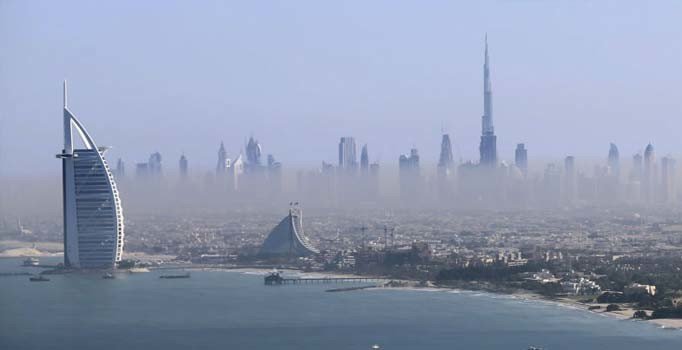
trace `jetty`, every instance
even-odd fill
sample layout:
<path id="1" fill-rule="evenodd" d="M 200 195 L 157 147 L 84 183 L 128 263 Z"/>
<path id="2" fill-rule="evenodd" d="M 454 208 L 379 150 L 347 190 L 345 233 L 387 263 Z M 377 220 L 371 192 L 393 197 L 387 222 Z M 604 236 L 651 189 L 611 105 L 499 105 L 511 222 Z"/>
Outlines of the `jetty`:
<path id="1" fill-rule="evenodd" d="M 387 280 L 383 278 L 365 277 L 327 277 L 305 278 L 287 278 L 283 277 L 277 272 L 265 276 L 264 281 L 265 285 L 275 285 L 298 284 L 320 284 L 343 283 L 373 282 L 382 282 Z"/>

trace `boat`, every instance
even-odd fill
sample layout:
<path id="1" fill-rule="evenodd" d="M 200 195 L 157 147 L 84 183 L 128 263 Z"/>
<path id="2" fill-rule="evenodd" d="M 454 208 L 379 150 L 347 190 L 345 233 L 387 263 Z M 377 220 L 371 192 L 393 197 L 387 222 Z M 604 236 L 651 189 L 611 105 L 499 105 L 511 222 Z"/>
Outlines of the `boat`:
<path id="1" fill-rule="evenodd" d="M 115 279 L 115 276 L 111 273 L 107 273 L 102 276 L 103 279 Z"/>
<path id="2" fill-rule="evenodd" d="M 32 282 L 44 282 L 49 281 L 51 280 L 41 275 L 34 275 L 36 276 L 32 276 L 28 279 Z"/>
<path id="3" fill-rule="evenodd" d="M 37 266 L 39 265 L 39 261 L 38 259 L 33 257 L 29 257 L 23 261 L 23 266 L 28 267 Z"/>
<path id="4" fill-rule="evenodd" d="M 190 273 L 186 272 L 188 273 L 180 274 L 162 275 L 161 274 L 160 278 L 165 279 L 177 279 L 186 278 L 190 278 Z"/>

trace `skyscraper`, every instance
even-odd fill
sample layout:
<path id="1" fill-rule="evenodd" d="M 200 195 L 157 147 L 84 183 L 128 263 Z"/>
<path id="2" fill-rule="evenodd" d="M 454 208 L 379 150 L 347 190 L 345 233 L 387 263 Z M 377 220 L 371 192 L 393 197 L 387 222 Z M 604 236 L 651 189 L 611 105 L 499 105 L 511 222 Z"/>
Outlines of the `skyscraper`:
<path id="1" fill-rule="evenodd" d="M 485 44 L 485 54 L 483 72 L 484 70 L 484 89 L 483 93 L 484 99 L 484 113 L 482 117 L 482 132 L 479 149 L 480 153 L 480 164 L 484 166 L 489 166 L 493 167 L 497 165 L 497 160 L 496 137 L 494 131 L 493 120 L 492 97 L 492 90 L 490 78 L 487 36 L 486 33 Z"/>
<path id="2" fill-rule="evenodd" d="M 454 169 L 455 167 L 453 158 L 451 142 L 448 134 L 443 134 L 442 136 L 439 160 L 437 166 L 437 187 L 436 189 L 438 198 L 444 201 L 444 203 L 449 203 L 454 193 Z"/>
<path id="3" fill-rule="evenodd" d="M 614 177 L 618 180 L 620 176 L 619 151 L 617 147 L 614 143 L 610 143 L 610 147 L 608 155 L 608 163 L 610 175 Z"/>
<path id="4" fill-rule="evenodd" d="M 649 143 L 645 149 L 644 156 L 644 162 L 643 167 L 641 188 L 642 194 L 642 199 L 647 202 L 653 202 L 655 198 L 657 172 L 655 160 L 655 154 L 653 146 Z"/>
<path id="5" fill-rule="evenodd" d="M 230 190 L 235 190 L 235 191 L 240 189 L 240 179 L 244 171 L 245 166 L 241 154 L 240 154 L 230 163 L 228 159 L 227 169 L 229 170 L 229 178 L 230 182 L 229 187 Z"/>
<path id="6" fill-rule="evenodd" d="M 633 156 L 633 164 L 631 173 L 630 178 L 631 176 L 631 181 L 635 181 L 640 182 L 642 177 L 643 169 L 643 162 L 642 155 L 638 153 Z"/>
<path id="7" fill-rule="evenodd" d="M 440 153 L 438 165 L 438 172 L 440 175 L 444 175 L 448 176 L 452 172 L 454 167 L 454 163 L 451 143 L 450 138 L 448 134 L 443 134 L 442 136 Z"/>
<path id="8" fill-rule="evenodd" d="M 367 144 L 364 144 L 361 150 L 360 165 L 361 172 L 364 176 L 368 173 L 369 169 L 369 162 L 368 149 Z"/>
<path id="9" fill-rule="evenodd" d="M 559 168 L 555 164 L 551 163 L 546 166 L 543 181 L 543 205 L 555 206 L 559 204 L 561 196 L 561 172 Z"/>
<path id="10" fill-rule="evenodd" d="M 271 191 L 276 193 L 281 192 L 282 182 L 282 164 L 276 160 L 272 154 L 267 154 L 267 161 L 268 177 L 270 185 Z"/>
<path id="11" fill-rule="evenodd" d="M 400 193 L 405 198 L 414 200 L 419 192 L 419 181 L 420 175 L 418 150 L 416 148 L 412 148 L 410 152 L 409 156 L 404 154 L 399 157 L 399 171 Z"/>
<path id="12" fill-rule="evenodd" d="M 261 155 L 262 151 L 261 146 L 258 141 L 251 136 L 248 141 L 246 147 L 246 157 L 247 163 L 251 168 L 260 167 L 261 165 Z"/>
<path id="13" fill-rule="evenodd" d="M 150 175 L 157 177 L 161 175 L 162 171 L 162 157 L 160 153 L 158 152 L 154 152 L 156 153 L 151 154 L 149 159 L 148 166 L 148 170 Z"/>
<path id="14" fill-rule="evenodd" d="M 137 163 L 136 166 L 136 177 L 139 179 L 144 179 L 148 177 L 149 173 L 149 164 L 148 162 L 145 162 L 141 163 Z"/>
<path id="15" fill-rule="evenodd" d="M 220 176 L 221 175 L 225 175 L 228 165 L 229 167 L 227 155 L 224 145 L 224 144 L 221 140 L 221 143 L 218 152 L 218 158 L 216 168 L 216 174 Z"/>
<path id="16" fill-rule="evenodd" d="M 671 203 L 675 202 L 677 197 L 675 179 L 675 170 L 676 160 L 669 156 L 661 158 L 661 189 L 662 201 L 666 203 Z"/>
<path id="17" fill-rule="evenodd" d="M 527 150 L 524 143 L 518 143 L 515 152 L 515 162 L 516 168 L 517 166 L 525 178 L 527 175 L 528 168 L 527 157 Z"/>
<path id="18" fill-rule="evenodd" d="M 64 257 L 65 266 L 75 268 L 113 268 L 121 258 L 123 249 L 124 227 L 121 203 L 113 176 L 104 157 L 107 147 L 97 147 L 89 134 L 67 107 L 67 93 L 66 82 L 64 82 L 63 128 L 64 132 L 64 149 L 56 157 L 62 159 L 63 173 L 63 195 Z M 72 134 L 72 127 L 76 129 L 84 148 L 74 149 Z"/>
<path id="19" fill-rule="evenodd" d="M 355 141 L 353 137 L 341 137 L 339 144 L 339 169 L 347 171 L 353 171 L 357 166 L 356 146 Z"/>
<path id="20" fill-rule="evenodd" d="M 125 165 L 124 161 L 120 158 L 118 158 L 117 163 L 116 171 L 115 174 L 118 179 L 125 177 Z"/>
<path id="21" fill-rule="evenodd" d="M 564 200 L 569 203 L 573 203 L 577 197 L 577 182 L 575 164 L 575 158 L 572 156 L 566 156 L 564 162 L 564 187 L 563 185 Z"/>
<path id="22" fill-rule="evenodd" d="M 631 200 L 636 201 L 641 200 L 642 192 L 643 159 L 641 154 L 638 153 L 633 156 L 632 161 L 632 167 L 629 179 L 628 188 L 628 195 Z"/>
<path id="23" fill-rule="evenodd" d="M 188 174 L 188 161 L 185 155 L 183 154 L 182 154 L 179 160 L 179 170 L 181 178 L 186 178 Z"/>

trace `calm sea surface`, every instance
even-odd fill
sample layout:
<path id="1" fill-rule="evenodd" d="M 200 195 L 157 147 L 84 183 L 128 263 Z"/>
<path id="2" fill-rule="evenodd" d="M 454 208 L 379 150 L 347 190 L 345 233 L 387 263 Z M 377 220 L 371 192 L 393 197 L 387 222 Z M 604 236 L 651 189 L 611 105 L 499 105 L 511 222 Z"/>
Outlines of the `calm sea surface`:
<path id="1" fill-rule="evenodd" d="M 0 349 L 127 349 L 368 349 L 376 343 L 385 349 L 526 349 L 530 344 L 548 349 L 682 349 L 682 331 L 662 329 L 648 323 L 615 319 L 548 303 L 518 300 L 511 297 L 471 292 L 394 290 L 365 290 L 335 293 L 324 292 L 330 285 L 265 287 L 260 275 L 223 271 L 192 271 L 191 279 L 159 280 L 160 272 L 134 274 L 120 273 L 115 280 L 103 280 L 99 274 L 89 275 L 77 274 L 49 276 L 50 282 L 29 282 L 27 276 L 0 277 Z M 0 259 L 0 272 L 33 270 L 20 267 L 21 259 Z"/>

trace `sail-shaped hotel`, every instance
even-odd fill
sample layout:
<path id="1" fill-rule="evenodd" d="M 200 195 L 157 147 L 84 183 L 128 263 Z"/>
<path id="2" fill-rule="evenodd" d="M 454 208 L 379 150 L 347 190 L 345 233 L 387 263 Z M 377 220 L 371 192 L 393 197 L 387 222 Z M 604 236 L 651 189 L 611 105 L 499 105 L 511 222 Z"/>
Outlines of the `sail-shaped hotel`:
<path id="1" fill-rule="evenodd" d="M 92 138 L 83 126 L 67 107 L 67 87 L 64 81 L 64 105 L 63 109 L 64 147 L 61 154 L 56 155 L 62 160 L 63 170 L 63 214 L 64 236 L 64 263 L 66 267 L 88 269 L 112 268 L 121 260 L 124 236 L 124 227 L 121 203 L 115 181 L 107 163 L 103 156 L 106 151 L 105 147 L 97 147 Z M 74 147 L 73 129 L 77 130 L 78 140 L 82 141 L 82 146 Z"/>

